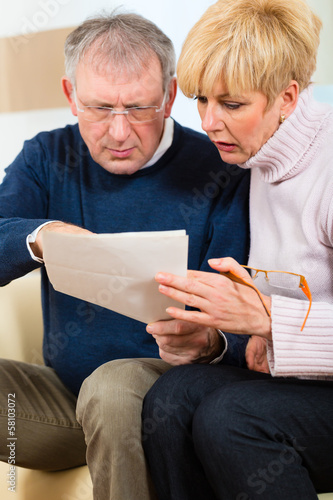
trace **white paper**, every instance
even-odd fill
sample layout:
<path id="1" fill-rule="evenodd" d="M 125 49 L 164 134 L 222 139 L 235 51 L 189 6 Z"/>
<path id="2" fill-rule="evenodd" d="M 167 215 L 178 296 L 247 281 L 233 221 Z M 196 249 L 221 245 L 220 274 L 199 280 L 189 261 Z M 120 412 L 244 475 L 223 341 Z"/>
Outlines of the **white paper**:
<path id="1" fill-rule="evenodd" d="M 47 231 L 43 232 L 43 256 L 48 276 L 55 290 L 109 309 L 142 322 L 147 323 L 170 318 L 165 309 L 173 305 L 182 308 L 181 304 L 161 294 L 158 290 L 158 285 L 154 278 L 157 272 L 163 271 L 186 277 L 188 253 L 188 237 L 185 230 L 175 231 L 80 235 Z"/>

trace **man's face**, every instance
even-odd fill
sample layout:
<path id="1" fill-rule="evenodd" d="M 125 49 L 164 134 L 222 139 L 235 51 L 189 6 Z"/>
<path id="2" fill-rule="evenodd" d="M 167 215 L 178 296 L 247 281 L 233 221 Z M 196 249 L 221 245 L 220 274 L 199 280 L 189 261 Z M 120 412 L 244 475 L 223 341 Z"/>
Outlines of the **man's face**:
<path id="1" fill-rule="evenodd" d="M 146 106 L 161 106 L 164 97 L 161 66 L 157 57 L 152 57 L 148 68 L 139 75 L 129 76 L 124 72 L 110 71 L 103 73 L 97 72 L 83 62 L 78 63 L 76 78 L 76 103 L 73 95 L 69 97 L 65 87 L 72 86 L 68 80 L 64 82 L 64 90 L 70 102 L 73 114 L 77 116 L 81 135 L 87 146 L 93 159 L 108 171 L 117 174 L 131 174 L 137 171 L 151 159 L 159 144 L 164 130 L 164 119 L 170 115 L 174 97 L 174 86 L 171 85 L 170 98 L 168 93 L 164 110 L 157 113 L 154 121 L 134 124 L 129 122 L 126 115 L 110 115 L 105 123 L 95 123 L 85 120 L 84 114 L 77 110 L 83 106 L 96 106 L 111 107 L 119 111 L 124 110 L 129 107 Z"/>

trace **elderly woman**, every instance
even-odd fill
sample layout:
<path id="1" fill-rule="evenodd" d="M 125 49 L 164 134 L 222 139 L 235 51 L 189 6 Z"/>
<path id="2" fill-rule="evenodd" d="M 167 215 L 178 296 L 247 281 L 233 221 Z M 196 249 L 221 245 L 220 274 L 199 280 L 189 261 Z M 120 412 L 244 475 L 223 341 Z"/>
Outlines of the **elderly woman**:
<path id="1" fill-rule="evenodd" d="M 203 128 L 218 149 L 223 160 L 251 170 L 250 216 L 251 230 L 251 246 L 247 270 L 231 259 L 210 260 L 211 267 L 220 273 L 189 272 L 187 279 L 160 272 L 156 277 L 161 292 L 189 306 L 195 310 L 167 309 L 172 318 L 212 326 L 222 332 L 250 335 L 246 356 L 248 369 L 222 365 L 189 365 L 173 368 L 159 379 L 146 397 L 143 414 L 144 444 L 159 500 L 247 500 L 310 500 L 318 498 L 316 492 L 333 490 L 333 224 L 333 109 L 314 101 L 310 80 L 315 68 L 321 23 L 303 0 L 220 0 L 209 8 L 187 36 L 178 65 L 179 84 L 185 95 L 196 97 Z M 163 322 L 147 327 L 163 347 Z"/>

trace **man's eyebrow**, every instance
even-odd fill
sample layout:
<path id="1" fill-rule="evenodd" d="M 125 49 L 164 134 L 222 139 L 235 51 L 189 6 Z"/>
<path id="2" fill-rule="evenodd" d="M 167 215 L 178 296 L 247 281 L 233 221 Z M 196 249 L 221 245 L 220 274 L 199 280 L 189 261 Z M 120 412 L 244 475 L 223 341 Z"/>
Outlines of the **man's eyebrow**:
<path id="1" fill-rule="evenodd" d="M 88 106 L 101 107 L 106 107 L 110 108 L 113 107 L 110 103 L 103 101 L 102 101 L 95 99 L 80 99 L 83 104 Z"/>

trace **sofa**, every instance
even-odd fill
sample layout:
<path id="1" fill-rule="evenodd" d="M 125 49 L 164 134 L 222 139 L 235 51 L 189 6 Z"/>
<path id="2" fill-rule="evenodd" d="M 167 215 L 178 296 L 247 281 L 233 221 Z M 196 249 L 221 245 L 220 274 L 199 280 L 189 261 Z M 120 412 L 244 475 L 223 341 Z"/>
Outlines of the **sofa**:
<path id="1" fill-rule="evenodd" d="M 15 281 L 0 289 L 0 354 L 2 358 L 15 359 L 39 364 L 43 362 L 41 353 L 42 337 L 42 319 L 40 295 L 40 271 L 34 271 L 28 275 Z M 87 466 L 80 467 L 60 472 L 44 472 L 16 467 L 15 474 L 15 495 L 7 489 L 11 486 L 8 482 L 10 469 L 8 463 L 0 463 L 0 500 L 93 500 L 92 485 Z M 319 495 L 319 500 L 333 500 L 333 493 Z M 136 500 L 134 499 L 118 499 L 122 500 Z"/>
<path id="2" fill-rule="evenodd" d="M 42 318 L 40 294 L 40 271 L 34 271 L 28 275 L 15 281 L 0 289 L 0 355 L 4 358 L 20 360 L 39 364 L 43 363 L 42 354 Z M 92 485 L 87 465 L 80 467 L 58 472 L 45 472 L 15 467 L 15 476 L 8 463 L 0 462 L 0 500 L 93 500 Z M 15 484 L 15 493 L 9 490 L 11 478 Z"/>

